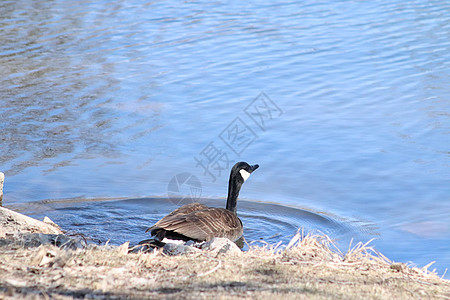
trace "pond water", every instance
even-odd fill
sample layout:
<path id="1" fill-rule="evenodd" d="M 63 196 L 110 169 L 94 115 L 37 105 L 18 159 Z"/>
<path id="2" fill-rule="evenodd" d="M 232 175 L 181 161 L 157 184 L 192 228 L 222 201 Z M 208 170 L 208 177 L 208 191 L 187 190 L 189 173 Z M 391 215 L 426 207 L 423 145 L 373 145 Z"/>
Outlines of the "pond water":
<path id="1" fill-rule="evenodd" d="M 273 1 L 269 4 L 255 1 L 234 3 L 202 1 L 0 1 L 0 170 L 6 174 L 4 205 L 37 217 L 47 215 L 67 230 L 87 233 L 96 239 L 118 243 L 146 238 L 144 230 L 178 205 L 173 196 L 188 196 L 220 207 L 224 206 L 229 170 L 236 160 L 261 165 L 244 185 L 237 211 L 244 221 L 246 240 L 286 241 L 301 227 L 307 232 L 317 230 L 327 233 L 346 248 L 350 239 L 366 241 L 375 238 L 372 244 L 389 258 L 422 266 L 434 261 L 440 275 L 450 266 L 450 4 L 446 1 Z M 193 181 L 178 182 L 180 178 L 197 179 Z"/>

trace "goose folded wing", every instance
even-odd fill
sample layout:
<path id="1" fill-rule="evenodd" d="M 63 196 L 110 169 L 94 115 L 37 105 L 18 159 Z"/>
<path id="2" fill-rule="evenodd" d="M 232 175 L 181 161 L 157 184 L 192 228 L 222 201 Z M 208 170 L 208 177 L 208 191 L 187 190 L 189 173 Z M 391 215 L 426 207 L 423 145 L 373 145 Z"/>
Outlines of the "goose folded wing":
<path id="1" fill-rule="evenodd" d="M 184 205 L 176 209 L 166 216 L 167 217 L 179 214 L 188 214 L 192 212 L 197 211 L 208 209 L 208 206 L 205 205 L 197 202 L 193 203 L 192 203 L 185 205 Z"/>
<path id="2" fill-rule="evenodd" d="M 157 228 L 161 228 L 160 224 L 164 223 L 171 222 L 171 221 L 175 215 L 186 215 L 191 213 L 195 211 L 203 210 L 208 208 L 207 206 L 197 202 L 195 203 L 191 203 L 180 207 L 176 209 L 164 217 L 154 225 L 149 228 L 144 232 L 147 232 L 152 231 Z"/>
<path id="3" fill-rule="evenodd" d="M 152 227 L 151 228 L 152 232 L 161 229 L 168 231 L 172 231 L 176 233 L 187 237 L 194 240 L 203 241 L 209 240 L 215 237 L 226 237 L 236 241 L 242 234 L 242 223 L 235 215 L 226 209 L 216 208 L 207 208 L 207 209 L 196 211 L 186 214 L 177 214 L 163 218 Z"/>

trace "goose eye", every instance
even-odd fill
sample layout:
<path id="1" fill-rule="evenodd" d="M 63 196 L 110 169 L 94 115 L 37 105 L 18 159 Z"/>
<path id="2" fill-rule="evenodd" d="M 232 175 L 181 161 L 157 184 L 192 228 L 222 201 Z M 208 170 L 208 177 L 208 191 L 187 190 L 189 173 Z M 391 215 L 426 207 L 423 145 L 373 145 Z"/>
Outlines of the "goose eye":
<path id="1" fill-rule="evenodd" d="M 249 172 L 244 169 L 242 169 L 239 171 L 244 181 L 244 182 L 249 178 L 250 174 Z"/>

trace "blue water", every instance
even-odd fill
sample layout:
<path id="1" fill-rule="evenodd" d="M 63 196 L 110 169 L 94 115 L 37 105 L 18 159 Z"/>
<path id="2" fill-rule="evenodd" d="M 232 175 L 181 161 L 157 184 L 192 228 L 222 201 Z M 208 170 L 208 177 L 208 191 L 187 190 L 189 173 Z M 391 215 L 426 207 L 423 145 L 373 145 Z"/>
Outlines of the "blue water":
<path id="1" fill-rule="evenodd" d="M 267 203 L 259 206 L 243 205 L 239 209 L 250 237 L 276 240 L 277 234 L 286 239 L 299 227 L 322 230 L 340 240 L 377 238 L 372 244 L 391 259 L 423 266 L 434 260 L 439 275 L 450 267 L 450 5 L 447 1 L 349 1 L 257 2 L 99 1 L 0 1 L 0 170 L 6 174 L 4 204 L 38 217 L 44 211 L 69 230 L 91 231 L 96 238 L 103 240 L 136 240 L 142 237 L 141 230 L 175 207 L 172 200 L 168 206 L 144 199 L 168 199 L 169 182 L 179 173 L 193 174 L 201 184 L 201 197 L 223 205 L 218 199 L 226 196 L 229 169 L 234 162 L 244 160 L 261 166 L 244 185 L 241 196 L 250 203 Z M 281 207 L 292 208 L 284 225 L 272 226 Z M 264 223 L 266 233 L 257 231 L 259 223 Z M 103 223 L 98 221 L 109 216 L 114 222 Z M 194 192 L 188 187 L 180 195 Z M 97 201 L 103 197 L 118 201 Z M 127 227 L 125 234 L 115 229 Z M 305 211 L 318 217 L 305 217 Z"/>

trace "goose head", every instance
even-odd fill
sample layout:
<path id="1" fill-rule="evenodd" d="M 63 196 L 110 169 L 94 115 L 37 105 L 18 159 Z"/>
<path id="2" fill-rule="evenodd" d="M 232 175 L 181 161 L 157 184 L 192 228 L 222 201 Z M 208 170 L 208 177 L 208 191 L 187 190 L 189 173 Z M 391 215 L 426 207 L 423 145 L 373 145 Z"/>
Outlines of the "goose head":
<path id="1" fill-rule="evenodd" d="M 259 166 L 258 164 L 252 165 L 247 164 L 249 163 L 243 162 L 237 162 L 233 167 L 230 174 L 230 180 L 233 179 L 238 181 L 242 183 L 246 181 L 250 176 L 252 172 L 256 170 Z"/>
<path id="2" fill-rule="evenodd" d="M 243 183 L 247 180 L 252 172 L 256 170 L 259 166 L 258 164 L 252 165 L 245 162 L 237 162 L 232 168 L 230 175 L 229 183 L 228 188 L 228 193 L 227 204 L 226 208 L 236 214 L 237 206 L 237 200 L 241 188 Z"/>

